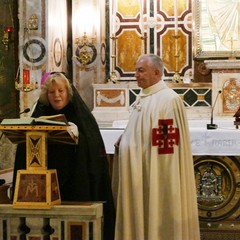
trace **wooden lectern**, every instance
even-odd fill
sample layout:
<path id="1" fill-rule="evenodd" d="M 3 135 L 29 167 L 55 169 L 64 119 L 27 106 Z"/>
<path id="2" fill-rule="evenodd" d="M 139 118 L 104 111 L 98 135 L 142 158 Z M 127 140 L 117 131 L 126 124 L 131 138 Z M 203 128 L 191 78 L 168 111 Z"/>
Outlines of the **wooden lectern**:
<path id="1" fill-rule="evenodd" d="M 17 175 L 13 203 L 13 208 L 49 209 L 53 205 L 61 204 L 61 200 L 56 170 L 47 170 L 47 142 L 51 141 L 68 144 L 76 144 L 77 140 L 68 130 L 67 126 L 45 125 L 0 125 L 0 130 L 8 137 L 11 142 L 16 143 L 26 142 L 26 170 L 18 170 Z"/>

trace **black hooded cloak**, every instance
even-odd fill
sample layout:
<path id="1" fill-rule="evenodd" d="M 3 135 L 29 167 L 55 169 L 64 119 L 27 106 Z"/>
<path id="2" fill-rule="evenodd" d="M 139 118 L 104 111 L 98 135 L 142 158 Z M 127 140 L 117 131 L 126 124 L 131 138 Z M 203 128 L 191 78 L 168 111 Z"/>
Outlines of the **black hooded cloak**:
<path id="1" fill-rule="evenodd" d="M 76 201 L 80 202 L 85 201 L 103 201 L 104 223 L 104 240 L 114 240 L 115 216 L 115 212 L 112 194 L 108 163 L 104 144 L 99 129 L 98 125 L 94 117 L 78 93 L 75 87 L 72 85 L 73 95 L 72 99 L 68 105 L 59 111 L 54 110 L 50 105 L 48 106 L 44 105 L 38 101 L 34 111 L 32 117 L 46 116 L 58 114 L 64 114 L 68 121 L 74 123 L 78 126 L 79 136 L 78 145 L 62 144 L 49 142 L 48 147 L 48 155 L 47 159 L 48 165 L 48 169 L 56 169 L 58 177 L 60 192 L 62 201 Z M 18 144 L 14 168 L 13 185 L 13 191 L 15 185 L 17 170 L 26 168 L 26 144 Z"/>

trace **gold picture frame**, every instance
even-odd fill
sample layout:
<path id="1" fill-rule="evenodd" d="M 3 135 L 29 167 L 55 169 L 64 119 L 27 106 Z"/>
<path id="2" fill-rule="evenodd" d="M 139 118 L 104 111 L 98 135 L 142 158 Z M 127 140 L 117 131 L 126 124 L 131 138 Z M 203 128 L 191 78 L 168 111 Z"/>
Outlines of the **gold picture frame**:
<path id="1" fill-rule="evenodd" d="M 239 15 L 240 3 L 236 0 L 237 1 L 228 0 L 224 1 L 212 0 L 194 0 L 193 3 L 193 53 L 195 59 L 229 59 L 227 58 L 235 59 L 240 57 L 240 24 L 238 23 L 237 16 Z"/>

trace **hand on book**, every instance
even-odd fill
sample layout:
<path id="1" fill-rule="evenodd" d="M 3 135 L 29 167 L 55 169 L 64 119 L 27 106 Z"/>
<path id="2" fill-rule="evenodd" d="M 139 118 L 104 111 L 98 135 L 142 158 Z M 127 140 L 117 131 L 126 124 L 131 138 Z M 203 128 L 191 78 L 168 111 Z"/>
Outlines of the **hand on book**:
<path id="1" fill-rule="evenodd" d="M 73 134 L 77 139 L 79 135 L 78 128 L 73 122 L 68 122 L 69 126 L 68 127 L 69 129 Z"/>

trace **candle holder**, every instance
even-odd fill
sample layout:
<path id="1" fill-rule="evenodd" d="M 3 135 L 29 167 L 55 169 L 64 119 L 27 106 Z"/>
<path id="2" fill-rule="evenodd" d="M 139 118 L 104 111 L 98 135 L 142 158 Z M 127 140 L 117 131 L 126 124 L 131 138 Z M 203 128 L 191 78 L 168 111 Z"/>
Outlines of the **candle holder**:
<path id="1" fill-rule="evenodd" d="M 19 91 L 28 92 L 38 89 L 38 85 L 37 81 L 36 83 L 28 83 L 30 84 L 21 83 L 16 80 L 15 83 L 15 89 Z"/>
<path id="2" fill-rule="evenodd" d="M 2 41 L 3 45 L 4 44 L 6 52 L 7 51 L 9 50 L 9 45 L 11 41 L 11 34 L 13 30 L 13 28 L 11 27 L 6 27 L 4 30 Z"/>
<path id="3" fill-rule="evenodd" d="M 15 80 L 15 89 L 19 91 L 28 92 L 38 89 L 39 85 L 38 87 L 38 82 L 36 81 L 35 83 L 31 82 L 30 81 L 30 71 L 28 70 L 23 70 L 23 82 L 20 82 L 19 79 L 19 67 L 17 73 Z"/>
<path id="4" fill-rule="evenodd" d="M 114 33 L 111 38 L 110 36 L 110 39 L 112 39 L 112 51 L 111 60 L 112 64 L 111 66 L 111 70 L 110 79 L 109 77 L 108 82 L 112 83 L 116 83 L 118 82 L 117 78 L 116 69 L 115 71 L 116 67 L 116 44 L 117 38 Z"/>
<path id="5" fill-rule="evenodd" d="M 114 70 L 115 71 L 111 71 L 110 77 L 108 81 L 110 83 L 118 83 L 116 71 Z"/>
<path id="6" fill-rule="evenodd" d="M 178 65 L 179 61 L 178 63 L 179 59 L 179 53 L 178 44 L 178 40 L 180 37 L 176 32 L 175 35 L 173 35 L 175 47 L 175 56 L 174 54 L 175 60 L 175 72 L 173 76 L 173 82 L 178 83 L 182 80 L 179 74 L 179 67 Z"/>

